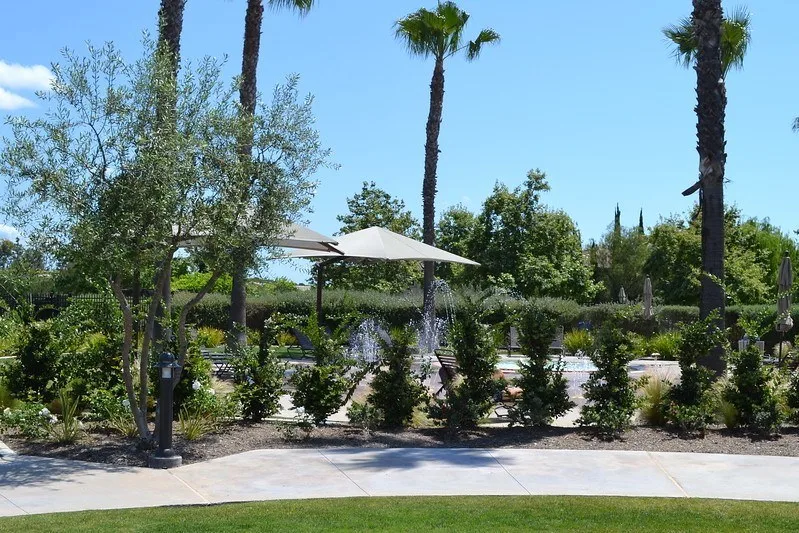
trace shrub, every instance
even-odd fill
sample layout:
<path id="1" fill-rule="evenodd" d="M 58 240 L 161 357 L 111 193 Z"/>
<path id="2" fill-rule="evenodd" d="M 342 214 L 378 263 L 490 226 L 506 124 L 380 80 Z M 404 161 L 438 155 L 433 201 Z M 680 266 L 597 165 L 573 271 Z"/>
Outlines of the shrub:
<path id="1" fill-rule="evenodd" d="M 203 348 L 214 348 L 225 343 L 225 333 L 221 329 L 206 326 L 198 328 L 196 341 L 199 346 Z"/>
<path id="2" fill-rule="evenodd" d="M 198 390 L 211 388 L 212 363 L 203 357 L 196 342 L 191 342 L 187 350 L 186 356 L 181 373 L 181 379 L 174 389 L 174 407 L 176 414 L 185 402 L 189 402 Z M 158 358 L 153 356 L 150 381 L 156 397 L 160 381 L 158 374 Z M 194 384 L 199 383 L 200 389 Z"/>
<path id="3" fill-rule="evenodd" d="M 715 323 L 718 314 L 712 314 L 704 320 L 682 325 L 678 342 L 678 358 L 681 374 L 680 382 L 669 390 L 667 399 L 666 420 L 682 431 L 690 433 L 696 432 L 703 435 L 707 425 L 713 421 L 714 415 L 713 399 L 710 390 L 712 382 L 712 372 L 698 363 L 711 349 L 725 341 L 725 334 Z"/>
<path id="4" fill-rule="evenodd" d="M 78 406 L 80 402 L 80 396 L 74 396 L 66 389 L 59 390 L 59 398 L 61 406 L 61 421 L 54 423 L 49 426 L 49 431 L 54 440 L 59 443 L 74 443 L 79 437 L 83 430 L 83 424 L 78 418 Z"/>
<path id="5" fill-rule="evenodd" d="M 52 322 L 33 322 L 28 325 L 22 334 L 16 355 L 16 359 L 0 367 L 0 371 L 11 393 L 17 398 L 49 403 L 55 398 L 58 384 L 58 361 L 60 354 L 55 345 L 52 333 Z"/>
<path id="6" fill-rule="evenodd" d="M 92 415 L 93 419 L 103 422 L 105 426 L 129 438 L 136 437 L 138 432 L 130 407 L 129 401 L 124 394 L 124 390 L 120 389 L 114 392 L 105 390 L 94 391 L 90 392 L 88 402 Z"/>
<path id="7" fill-rule="evenodd" d="M 501 390 L 494 378 L 498 361 L 496 336 L 488 325 L 484 324 L 482 320 L 485 314 L 484 298 L 464 303 L 450 333 L 450 345 L 454 352 L 462 380 L 448 387 L 447 394 L 443 400 L 437 398 L 429 409 L 431 417 L 443 422 L 452 430 L 475 427 L 481 418 L 485 417 L 491 410 L 496 393 Z"/>
<path id="8" fill-rule="evenodd" d="M 513 407 L 508 410 L 510 425 L 519 424 L 525 426 L 539 426 L 546 425 L 565 413 L 575 405 L 568 396 L 568 381 L 563 377 L 562 366 L 559 362 L 553 365 L 548 355 L 549 347 L 558 327 L 557 320 L 553 314 L 531 304 L 521 312 L 518 322 L 520 334 L 520 343 L 523 353 L 528 354 L 528 361 L 519 362 L 519 377 L 514 383 L 522 389 L 522 394 Z"/>
<path id="9" fill-rule="evenodd" d="M 568 332 L 564 335 L 563 345 L 566 352 L 575 355 L 579 353 L 586 354 L 590 351 L 594 343 L 594 339 L 590 332 L 584 329 L 575 329 Z"/>
<path id="10" fill-rule="evenodd" d="M 344 353 L 342 340 L 339 334 L 328 336 L 323 328 L 318 322 L 316 315 L 312 313 L 303 331 L 313 343 L 315 364 L 311 366 L 303 366 L 292 376 L 291 381 L 295 388 L 292 394 L 294 406 L 301 409 L 317 425 L 323 424 L 328 417 L 338 411 L 346 402 L 357 384 L 367 371 L 363 368 L 360 372 L 352 373 L 354 361 L 346 357 Z"/>
<path id="11" fill-rule="evenodd" d="M 411 368 L 413 360 L 411 347 L 415 341 L 415 333 L 407 326 L 403 329 L 392 329 L 391 334 L 391 343 L 387 343 L 381 339 L 382 349 L 382 356 L 381 367 L 377 372 L 372 382 L 372 391 L 368 398 L 368 403 L 372 405 L 379 411 L 384 425 L 388 427 L 401 427 L 407 425 L 413 417 L 414 409 L 424 401 L 426 391 L 421 376 L 413 374 Z"/>
<path id="12" fill-rule="evenodd" d="M 197 272 L 185 274 L 172 279 L 171 284 L 172 291 L 186 291 L 194 293 L 200 292 L 211 278 L 212 273 L 208 272 L 201 273 Z M 228 294 L 232 293 L 232 277 L 229 275 L 222 275 L 216 282 L 210 292 Z"/>
<path id="13" fill-rule="evenodd" d="M 285 365 L 281 363 L 273 351 L 272 345 L 277 333 L 277 327 L 273 320 L 267 320 L 260 336 L 260 341 L 257 351 L 237 347 L 238 352 L 234 356 L 233 361 L 235 388 L 234 397 L 242 405 L 242 415 L 246 420 L 259 421 L 276 413 L 280 406 L 279 400 L 282 389 Z"/>
<path id="14" fill-rule="evenodd" d="M 629 333 L 628 338 L 630 346 L 631 354 L 638 358 L 649 356 L 651 351 L 650 346 L 649 339 L 648 339 L 642 335 L 635 333 Z"/>
<path id="15" fill-rule="evenodd" d="M 786 395 L 786 401 L 787 405 L 790 410 L 790 418 L 795 423 L 799 423 L 799 370 L 794 370 L 791 375 L 788 388 Z"/>
<path id="16" fill-rule="evenodd" d="M 627 365 L 631 359 L 629 343 L 627 337 L 612 321 L 602 326 L 597 336 L 597 348 L 591 352 L 590 358 L 597 368 L 583 386 L 587 402 L 582 408 L 580 417 L 578 421 L 580 425 L 594 427 L 602 438 L 611 439 L 620 437 L 624 430 L 629 427 L 631 418 L 637 406 L 637 399 L 635 393 L 637 382 L 631 379 L 628 373 Z"/>
<path id="17" fill-rule="evenodd" d="M 763 367 L 761 352 L 752 344 L 745 350 L 731 353 L 729 359 L 733 367 L 730 383 L 724 398 L 731 403 L 737 411 L 740 424 L 755 432 L 765 434 L 777 433 L 781 427 L 784 417 L 780 407 L 776 390 L 772 382 L 772 369 Z"/>
<path id="18" fill-rule="evenodd" d="M 670 382 L 658 376 L 646 376 L 642 382 L 640 389 L 641 398 L 640 415 L 644 423 L 654 426 L 663 426 L 666 422 L 665 414 L 668 396 L 671 386 Z"/>
<path id="19" fill-rule="evenodd" d="M 354 400 L 346 412 L 350 423 L 357 426 L 370 431 L 384 424 L 384 422 L 381 410 L 368 402 L 361 403 Z"/>
<path id="20" fill-rule="evenodd" d="M 0 428 L 4 430 L 15 430 L 27 439 L 41 439 L 47 436 L 50 425 L 56 422 L 57 418 L 44 406 L 38 403 L 26 403 L 14 409 L 6 407 L 0 415 Z"/>
<path id="21" fill-rule="evenodd" d="M 186 440 L 196 440 L 215 429 L 215 423 L 211 417 L 200 412 L 183 407 L 179 411 L 178 415 L 180 430 Z"/>
<path id="22" fill-rule="evenodd" d="M 87 399 L 91 390 L 109 390 L 123 386 L 122 377 L 122 366 L 120 345 L 121 341 L 109 337 L 102 332 L 85 334 L 78 345 L 70 352 L 61 354 L 58 363 L 59 382 L 64 384 L 71 390 L 73 395 Z"/>
<path id="23" fill-rule="evenodd" d="M 648 342 L 648 346 L 651 353 L 658 353 L 660 359 L 669 360 L 673 360 L 677 358 L 680 348 L 680 333 L 676 331 L 670 331 L 654 335 Z"/>

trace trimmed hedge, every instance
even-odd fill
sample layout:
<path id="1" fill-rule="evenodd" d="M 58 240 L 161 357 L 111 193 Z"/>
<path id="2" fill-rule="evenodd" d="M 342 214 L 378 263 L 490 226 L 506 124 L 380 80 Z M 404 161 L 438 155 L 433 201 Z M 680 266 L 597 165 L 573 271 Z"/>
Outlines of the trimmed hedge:
<path id="1" fill-rule="evenodd" d="M 689 323 L 699 319 L 699 308 L 688 306 L 656 306 L 654 320 L 644 320 L 641 305 L 605 304 L 583 306 L 573 301 L 554 298 L 539 298 L 534 301 L 542 309 L 552 313 L 567 330 L 585 321 L 595 328 L 614 316 L 626 330 L 647 336 L 674 329 L 679 322 Z M 403 327 L 420 319 L 421 291 L 412 291 L 406 294 L 394 295 L 373 291 L 326 290 L 323 299 L 323 312 L 326 319 L 334 322 L 349 313 L 355 312 L 384 321 L 389 327 Z M 266 318 L 276 312 L 307 317 L 315 308 L 315 291 L 297 291 L 263 295 L 249 298 L 247 304 L 247 326 L 261 329 Z M 190 313 L 189 322 L 197 325 L 227 329 L 230 297 L 223 294 L 208 294 Z M 742 333 L 736 322 L 740 316 L 753 317 L 765 313 L 764 324 L 772 324 L 776 317 L 776 305 L 729 306 L 726 311 L 726 322 L 730 330 L 731 342 L 741 337 Z M 485 319 L 494 325 L 506 322 L 525 304 L 525 300 L 499 294 L 486 299 L 489 310 Z M 475 297 L 475 291 L 454 292 L 451 302 L 442 296 L 437 297 L 437 312 L 440 317 L 452 311 L 456 316 L 465 297 Z M 191 293 L 177 293 L 173 300 L 174 313 L 179 312 L 181 306 L 191 297 Z M 764 337 L 768 349 L 781 339 L 770 325 Z M 794 340 L 795 328 L 786 335 L 786 340 Z M 793 317 L 795 323 L 799 324 L 799 306 Z"/>

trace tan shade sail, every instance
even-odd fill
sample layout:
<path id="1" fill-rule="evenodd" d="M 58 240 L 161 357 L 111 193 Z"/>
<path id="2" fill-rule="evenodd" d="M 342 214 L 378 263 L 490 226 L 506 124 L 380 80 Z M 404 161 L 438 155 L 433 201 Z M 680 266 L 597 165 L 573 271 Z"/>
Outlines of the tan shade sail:
<path id="1" fill-rule="evenodd" d="M 331 257 L 338 256 L 342 256 L 336 247 L 337 240 L 331 237 L 326 236 L 299 224 L 291 223 L 285 226 L 279 233 L 276 240 L 273 245 L 279 247 L 321 252 L 329 252 Z M 201 246 L 205 233 L 201 231 L 185 239 L 180 243 L 184 247 L 188 247 Z M 177 227 L 173 227 L 173 232 L 177 234 Z"/>

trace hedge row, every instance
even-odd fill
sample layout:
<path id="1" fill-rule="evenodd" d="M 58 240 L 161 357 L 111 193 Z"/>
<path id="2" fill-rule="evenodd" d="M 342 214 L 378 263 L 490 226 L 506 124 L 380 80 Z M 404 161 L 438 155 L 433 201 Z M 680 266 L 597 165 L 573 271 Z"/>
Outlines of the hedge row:
<path id="1" fill-rule="evenodd" d="M 553 298 L 540 298 L 535 300 L 538 305 L 553 312 L 567 330 L 583 322 L 595 327 L 613 317 L 620 318 L 625 329 L 645 335 L 671 330 L 680 322 L 692 322 L 699 317 L 698 308 L 689 306 L 656 306 L 654 319 L 644 320 L 641 305 L 603 304 L 583 306 L 573 301 Z M 422 297 L 419 291 L 398 295 L 392 295 L 376 291 L 327 290 L 323 299 L 323 312 L 327 320 L 334 321 L 353 311 L 379 319 L 391 326 L 402 326 L 419 320 Z M 271 294 L 250 298 L 247 304 L 247 325 L 251 328 L 260 328 L 266 318 L 276 312 L 307 317 L 315 308 L 315 291 L 297 291 Z M 223 294 L 209 294 L 190 312 L 189 321 L 200 326 L 210 326 L 226 330 L 229 313 L 230 297 Z M 776 319 L 776 305 L 729 306 L 726 311 L 726 323 L 731 327 L 730 340 L 738 339 L 743 333 L 736 325 L 741 315 L 748 317 L 763 316 L 764 329 L 770 329 L 764 338 L 769 346 L 778 340 L 778 334 L 767 326 Z M 499 294 L 487 298 L 485 303 L 491 309 L 488 318 L 492 323 L 503 323 L 527 301 Z M 437 315 L 451 314 L 456 315 L 465 298 L 475 299 L 480 297 L 479 293 L 466 291 L 453 294 L 451 298 L 441 296 L 437 298 Z M 192 296 L 187 293 L 177 293 L 172 302 L 176 311 Z M 799 309 L 795 309 L 794 322 L 799 324 Z M 794 334 L 792 330 L 786 338 L 792 341 Z"/>

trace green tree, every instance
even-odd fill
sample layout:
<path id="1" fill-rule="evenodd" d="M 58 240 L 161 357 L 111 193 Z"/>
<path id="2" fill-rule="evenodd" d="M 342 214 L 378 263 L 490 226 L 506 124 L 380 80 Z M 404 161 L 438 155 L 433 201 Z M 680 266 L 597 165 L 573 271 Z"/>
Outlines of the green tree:
<path id="1" fill-rule="evenodd" d="M 463 205 L 459 204 L 447 209 L 442 215 L 438 224 L 436 241 L 439 248 L 463 257 L 469 257 L 469 244 L 476 226 L 476 216 Z M 468 278 L 468 267 L 463 265 L 450 263 L 442 263 L 437 268 L 439 277 L 445 280 L 450 284 L 464 284 Z"/>
<path id="2" fill-rule="evenodd" d="M 540 195 L 549 189 L 545 174 L 538 169 L 528 172 L 525 184 L 511 191 L 506 185 L 497 183 L 493 192 L 485 201 L 470 242 L 468 257 L 480 263 L 480 267 L 468 270 L 475 284 L 497 284 L 519 292 L 524 296 L 552 296 L 586 301 L 592 299 L 598 287 L 591 279 L 590 269 L 583 256 L 580 234 L 570 217 L 561 211 L 549 211 L 540 202 Z"/>
<path id="3" fill-rule="evenodd" d="M 725 21 L 720 0 L 693 0 L 693 12 L 690 20 L 684 20 L 677 26 L 664 29 L 664 33 L 675 45 L 675 55 L 686 67 L 694 63 L 697 76 L 697 145 L 700 173 L 697 183 L 682 193 L 688 195 L 699 189 L 702 214 L 702 271 L 700 297 L 700 318 L 706 318 L 715 310 L 719 311 L 719 328 L 724 329 L 725 296 L 724 291 L 724 180 L 726 157 L 725 148 L 726 76 L 731 68 L 742 68 L 743 60 L 751 38 L 749 28 L 750 18 L 745 9 L 740 9 Z M 720 347 L 707 356 L 706 364 L 719 374 L 724 368 L 723 354 Z"/>
<path id="4" fill-rule="evenodd" d="M 609 229 L 603 237 L 599 245 L 589 252 L 595 281 L 602 284 L 602 290 L 597 293 L 597 301 L 615 301 L 622 286 L 630 300 L 638 300 L 642 297 L 644 280 L 647 272 L 645 267 L 649 254 L 649 248 L 648 239 L 639 227 L 633 228 L 624 228 L 619 224 Z"/>
<path id="5" fill-rule="evenodd" d="M 204 237 L 195 252 L 211 273 L 204 289 L 185 305 L 177 322 L 179 360 L 184 361 L 188 344 L 185 323 L 190 310 L 231 266 L 231 251 L 253 242 L 274 242 L 276 229 L 307 205 L 314 187 L 309 177 L 328 157 L 312 125 L 311 100 L 298 101 L 295 77 L 276 90 L 272 103 L 253 117 L 257 158 L 244 166 L 236 155 L 243 122 L 228 84 L 222 82 L 219 64 L 208 58 L 185 70 L 174 87 L 171 83 L 171 64 L 154 52 L 154 45 L 146 42 L 145 57 L 128 65 L 111 43 L 99 49 L 90 46 L 87 58 L 65 51 L 65 64 L 54 66 L 53 91 L 40 95 L 46 110 L 40 119 L 16 117 L 11 120 L 12 137 L 0 156 L 0 171 L 7 177 L 8 193 L 4 209 L 18 227 L 26 227 L 64 263 L 72 265 L 90 278 L 102 280 L 116 297 L 125 319 L 122 351 L 124 380 L 141 438 L 150 437 L 146 422 L 148 377 L 142 377 L 137 400 L 131 373 L 134 316 L 122 284 L 137 270 L 157 265 L 154 296 L 147 310 L 145 333 L 138 358 L 143 362 L 152 344 L 157 310 L 176 250 L 197 235 Z M 164 90 L 176 94 L 174 128 L 161 128 L 159 101 Z M 249 215 L 247 226 L 239 224 L 243 215 Z"/>
<path id="6" fill-rule="evenodd" d="M 402 200 L 395 198 L 372 182 L 363 182 L 361 191 L 347 199 L 348 213 L 337 216 L 338 220 L 342 225 L 338 234 L 342 235 L 375 226 L 384 228 L 417 240 L 419 236 L 419 225 Z M 368 261 L 352 262 L 347 261 L 333 263 L 325 267 L 326 278 L 332 287 L 361 290 L 374 289 L 391 292 L 400 292 L 419 282 L 421 275 L 418 263 L 406 261 Z"/>
<path id="7" fill-rule="evenodd" d="M 422 193 L 423 201 L 423 239 L 426 244 L 435 245 L 435 202 L 439 148 L 439 136 L 443 110 L 445 78 L 444 64 L 447 59 L 464 51 L 467 60 L 472 61 L 480 55 L 483 45 L 500 42 L 500 35 L 492 29 L 482 29 L 473 41 L 465 42 L 462 35 L 471 16 L 451 1 L 439 2 L 434 10 L 422 8 L 397 21 L 395 25 L 395 36 L 404 43 L 411 55 L 434 59 L 434 67 L 430 88 L 430 103 L 426 129 L 424 176 Z M 435 273 L 435 262 L 425 262 L 424 267 L 424 309 L 434 309 L 433 301 L 434 295 L 432 290 Z"/>

